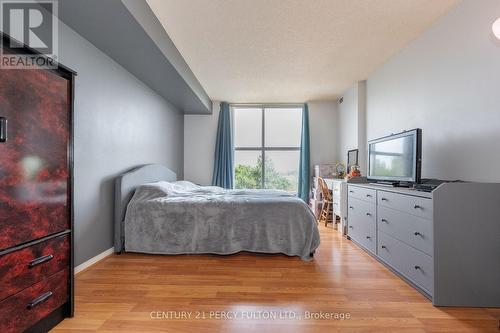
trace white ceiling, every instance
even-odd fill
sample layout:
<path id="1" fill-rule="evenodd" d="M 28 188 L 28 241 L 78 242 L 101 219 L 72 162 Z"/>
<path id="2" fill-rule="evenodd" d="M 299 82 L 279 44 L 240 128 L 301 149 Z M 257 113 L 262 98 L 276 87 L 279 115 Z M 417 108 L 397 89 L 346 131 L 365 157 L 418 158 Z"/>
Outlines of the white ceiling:
<path id="1" fill-rule="evenodd" d="M 146 0 L 212 100 L 222 100 L 232 102 L 300 102 L 336 98 L 355 82 L 364 79 L 405 46 L 460 0 Z"/>

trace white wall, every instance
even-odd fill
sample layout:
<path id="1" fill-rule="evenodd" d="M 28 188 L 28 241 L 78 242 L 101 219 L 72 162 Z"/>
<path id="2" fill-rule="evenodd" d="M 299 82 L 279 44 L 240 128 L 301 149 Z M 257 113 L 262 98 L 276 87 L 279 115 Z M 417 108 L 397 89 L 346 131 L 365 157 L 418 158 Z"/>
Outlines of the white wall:
<path id="1" fill-rule="evenodd" d="M 213 169 L 213 164 L 216 134 L 219 111 L 219 102 L 213 102 L 213 115 L 184 115 L 184 178 L 197 183 L 206 185 L 211 184 Z M 336 161 L 337 152 L 335 142 L 337 107 L 336 102 L 330 101 L 322 101 L 320 102 L 309 102 L 310 141 L 311 157 L 311 164 L 326 163 L 332 163 Z"/>
<path id="2" fill-rule="evenodd" d="M 347 163 L 347 151 L 354 149 L 359 149 L 358 158 L 358 163 L 363 174 L 366 174 L 366 81 L 361 81 L 353 85 L 343 96 L 343 102 L 338 104 L 338 115 L 337 148 L 337 159 L 345 164 Z"/>
<path id="3" fill-rule="evenodd" d="M 312 165 L 317 164 L 336 163 L 337 159 L 337 147 L 335 142 L 336 140 L 338 110 L 336 101 L 326 101 L 314 102 L 308 102 L 309 112 L 310 138 L 310 156 Z"/>
<path id="4" fill-rule="evenodd" d="M 219 111 L 220 111 L 219 102 L 213 102 L 213 113 L 210 115 L 184 115 L 184 179 L 203 185 L 211 185 L 212 180 L 216 135 Z"/>
<path id="5" fill-rule="evenodd" d="M 337 144 L 338 160 L 344 163 L 347 163 L 347 151 L 358 147 L 358 115 L 357 111 L 358 105 L 358 85 L 356 84 L 343 94 L 343 102 L 338 104 L 338 127 Z"/>
<path id="6" fill-rule="evenodd" d="M 480 181 L 500 181 L 500 99 L 500 42 L 493 37 L 491 25 L 500 15 L 500 0 L 465 0 L 373 75 L 367 80 L 367 138 L 371 139 L 403 130 L 419 127 L 423 129 L 423 177 Z"/>

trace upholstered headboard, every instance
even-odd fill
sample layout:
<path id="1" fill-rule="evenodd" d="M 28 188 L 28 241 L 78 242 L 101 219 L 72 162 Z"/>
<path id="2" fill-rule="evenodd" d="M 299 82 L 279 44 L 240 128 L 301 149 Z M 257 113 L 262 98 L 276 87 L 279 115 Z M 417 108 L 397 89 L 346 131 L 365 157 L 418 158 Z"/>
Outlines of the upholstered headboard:
<path id="1" fill-rule="evenodd" d="M 138 167 L 117 177 L 115 184 L 115 198 L 114 221 L 114 246 L 115 252 L 120 252 L 125 249 L 123 247 L 124 241 L 124 220 L 127 206 L 134 193 L 135 189 L 140 185 L 158 181 L 176 181 L 177 177 L 175 173 L 164 166 L 156 164 L 151 164 Z"/>

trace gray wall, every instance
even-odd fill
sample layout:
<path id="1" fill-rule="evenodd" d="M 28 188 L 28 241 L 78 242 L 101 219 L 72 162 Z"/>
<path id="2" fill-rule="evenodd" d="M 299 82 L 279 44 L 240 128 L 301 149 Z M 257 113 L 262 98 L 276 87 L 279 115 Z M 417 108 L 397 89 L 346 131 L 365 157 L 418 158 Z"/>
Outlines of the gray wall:
<path id="1" fill-rule="evenodd" d="M 500 147 L 500 42 L 493 37 L 491 25 L 500 15 L 500 0 L 464 0 L 399 54 L 386 63 L 384 67 L 367 79 L 367 140 L 407 129 L 418 127 L 423 128 L 423 177 L 431 177 L 490 182 L 500 182 Z"/>
<path id="2" fill-rule="evenodd" d="M 165 100 L 71 29 L 61 23 L 59 45 L 61 62 L 78 72 L 75 89 L 75 158 L 74 162 L 75 182 L 75 261 L 77 265 L 113 246 L 113 180 L 116 175 L 138 165 L 148 163 L 160 163 L 170 168 L 182 178 L 183 170 L 183 115 Z"/>

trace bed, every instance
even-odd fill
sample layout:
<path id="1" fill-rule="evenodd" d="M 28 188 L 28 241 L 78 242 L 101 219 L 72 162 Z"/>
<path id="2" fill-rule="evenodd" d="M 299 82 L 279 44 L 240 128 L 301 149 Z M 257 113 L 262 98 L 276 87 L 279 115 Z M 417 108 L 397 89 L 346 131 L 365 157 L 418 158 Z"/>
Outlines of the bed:
<path id="1" fill-rule="evenodd" d="M 299 256 L 303 261 L 311 260 L 320 242 L 318 229 L 315 217 L 307 205 L 296 196 L 283 191 L 271 190 L 228 190 L 212 186 L 201 186 L 185 181 L 178 181 L 175 173 L 162 165 L 145 165 L 117 177 L 115 187 L 115 252 L 124 251 L 157 254 L 214 254 L 227 255 L 243 251 L 274 254 L 281 253 L 290 256 Z"/>

